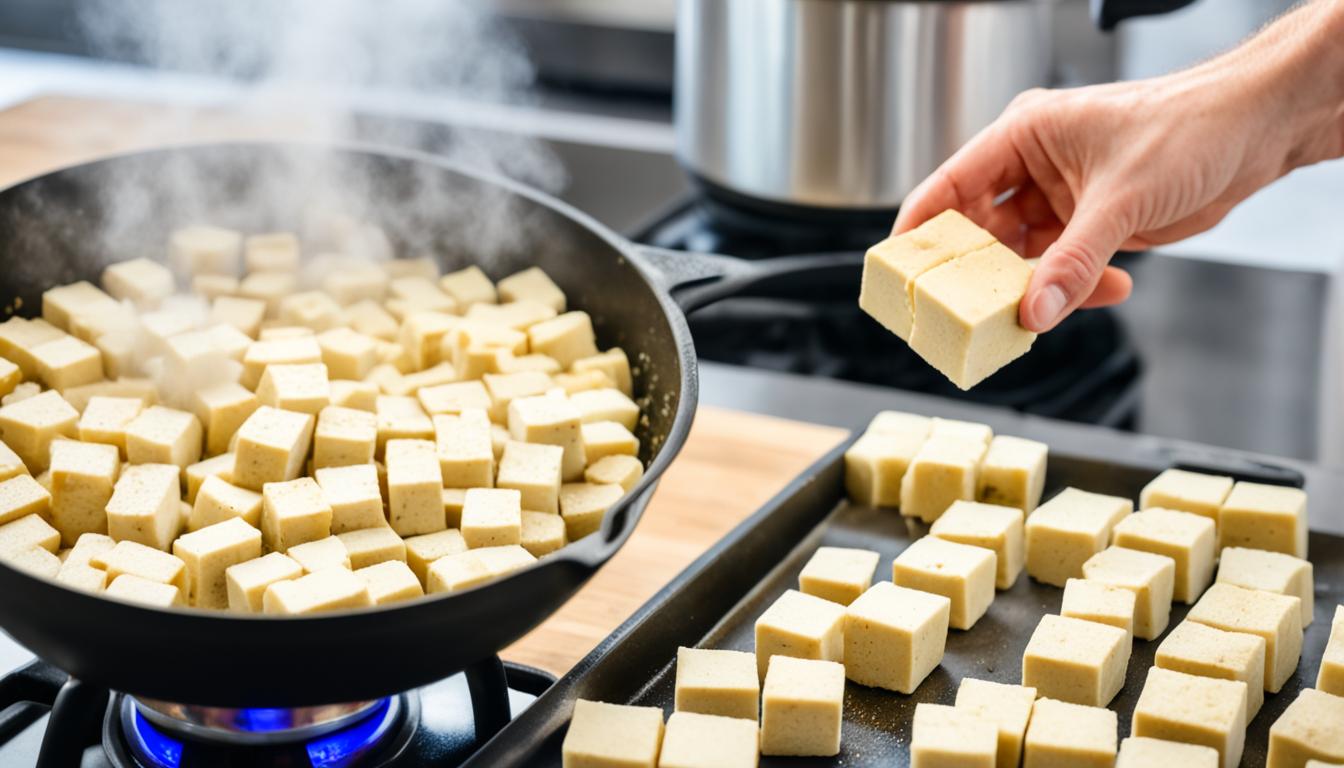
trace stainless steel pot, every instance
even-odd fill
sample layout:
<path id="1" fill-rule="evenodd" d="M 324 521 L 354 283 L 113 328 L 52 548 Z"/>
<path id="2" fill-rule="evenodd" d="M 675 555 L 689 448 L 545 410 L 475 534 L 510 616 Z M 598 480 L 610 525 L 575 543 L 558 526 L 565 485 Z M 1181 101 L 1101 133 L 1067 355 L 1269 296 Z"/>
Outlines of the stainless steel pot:
<path id="1" fill-rule="evenodd" d="M 1020 91 L 1051 84 L 1053 0 L 679 0 L 675 97 L 678 159 L 691 174 L 711 189 L 752 200 L 812 208 L 869 211 L 896 209 L 913 187 L 980 129 L 989 124 Z M 1191 0 L 1093 0 L 1094 13 L 1104 28 L 1127 16 L 1165 11 Z"/>

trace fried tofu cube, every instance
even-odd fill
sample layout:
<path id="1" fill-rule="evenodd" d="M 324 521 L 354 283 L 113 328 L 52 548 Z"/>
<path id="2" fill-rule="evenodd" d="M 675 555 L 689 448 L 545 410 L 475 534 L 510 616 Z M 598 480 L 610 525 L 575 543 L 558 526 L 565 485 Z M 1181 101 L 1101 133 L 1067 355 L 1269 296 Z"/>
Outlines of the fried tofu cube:
<path id="1" fill-rule="evenodd" d="M 356 570 L 355 575 L 365 581 L 373 604 L 380 605 L 422 597 L 425 593 L 420 583 L 404 562 L 397 560 L 386 560 Z"/>
<path id="2" fill-rule="evenodd" d="M 990 721 L 996 726 L 997 737 L 995 765 L 1005 768 L 1017 768 L 1020 762 L 1024 738 L 1037 694 L 1035 688 L 993 682 L 971 678 L 963 678 L 958 688 L 955 701 L 956 708 Z"/>
<path id="3" fill-rule="evenodd" d="M 281 410 L 267 406 L 261 406 L 249 416 L 238 429 L 234 450 L 235 463 L 232 475 L 232 483 L 259 492 L 265 484 L 293 480 L 298 478 L 311 445 L 315 419 L 312 415 Z"/>
<path id="4" fill-rule="evenodd" d="M 881 582 L 871 587 L 849 605 L 845 613 L 843 631 L 845 673 L 848 679 L 864 685 L 911 694 L 943 659 L 951 605 L 947 597 L 897 586 L 889 582 Z"/>
<path id="5" fill-rule="evenodd" d="M 1134 629 L 1134 617 L 1137 598 L 1134 592 L 1126 588 L 1084 579 L 1070 579 L 1066 582 L 1059 615 L 1122 628 L 1132 640 Z"/>
<path id="6" fill-rule="evenodd" d="M 1344 696 L 1344 606 L 1337 606 L 1333 619 L 1331 629 L 1318 672 L 1316 687 L 1321 691 L 1339 696 Z"/>
<path id="7" fill-rule="evenodd" d="M 1075 488 L 1067 488 L 1039 508 L 1026 520 L 1026 570 L 1033 579 L 1062 588 L 1068 579 L 1083 576 L 1082 566 L 1088 559 L 1108 546 L 1115 525 L 1134 510 L 1129 499 L 1086 492 Z M 1144 636 L 1141 629 L 1138 636 Z"/>
<path id="8" fill-rule="evenodd" d="M 588 484 L 605 485 L 619 485 L 626 493 L 630 492 L 643 476 L 643 464 L 635 456 L 613 455 L 597 459 L 585 470 L 584 479 Z"/>
<path id="9" fill-rule="evenodd" d="M 267 368 L 273 365 L 308 365 L 321 363 L 322 359 L 321 349 L 315 337 L 310 335 L 287 338 L 269 339 L 264 338 L 253 343 L 247 350 L 243 359 L 244 367 L 240 382 L 247 388 L 255 390 L 260 383 Z"/>
<path id="10" fill-rule="evenodd" d="M 172 464 L 181 469 L 198 461 L 201 456 L 203 437 L 203 431 L 200 420 L 190 412 L 154 405 L 144 410 L 126 425 L 127 457 L 134 464 Z"/>
<path id="11" fill-rule="evenodd" d="M 185 595 L 179 587 L 161 583 L 128 574 L 113 578 L 103 594 L 109 597 L 159 608 L 186 607 Z"/>
<path id="12" fill-rule="evenodd" d="M 81 441 L 106 444 L 116 447 L 121 458 L 126 458 L 126 426 L 141 413 L 144 407 L 143 401 L 138 398 L 95 396 L 90 398 L 76 425 L 78 436 Z"/>
<path id="13" fill-rule="evenodd" d="M 1344 698 L 1312 689 L 1303 689 L 1270 729 L 1268 754 L 1266 768 L 1294 768 L 1315 760 L 1331 763 L 1344 763 Z"/>
<path id="14" fill-rule="evenodd" d="M 391 527 L 402 537 L 435 532 L 446 527 L 441 494 L 442 478 L 434 443 L 427 440 L 394 439 L 387 442 L 386 461 L 388 472 L 388 514 Z"/>
<path id="15" fill-rule="evenodd" d="M 1111 768 L 1114 764 L 1117 748 L 1118 717 L 1115 712 L 1103 708 L 1080 705 L 1042 697 L 1035 703 L 1024 741 L 1024 767 L 1031 768 L 1038 766 L 1069 766 L 1073 768 Z"/>
<path id="16" fill-rule="evenodd" d="M 584 483 L 567 483 L 560 486 L 558 501 L 560 514 L 565 523 L 568 539 L 573 542 L 599 530 L 608 509 L 623 497 L 625 491 L 618 486 L 609 485 L 605 486 Z"/>
<path id="17" fill-rule="evenodd" d="M 221 609 L 228 608 L 228 596 L 225 573 L 229 567 L 261 557 L 262 537 L 261 532 L 237 517 L 183 535 L 173 543 L 173 553 L 186 565 L 189 604 L 196 607 Z"/>
<path id="18" fill-rule="evenodd" d="M 1245 682 L 1246 718 L 1249 723 L 1258 713 L 1264 701 L 1263 678 L 1265 667 L 1266 641 L 1260 636 L 1238 632 L 1228 632 L 1191 621 L 1182 621 L 1164 638 L 1156 651 L 1155 665 L 1165 669 L 1211 678 Z"/>
<path id="19" fill-rule="evenodd" d="M 801 571 L 800 580 L 800 591 L 843 605 L 849 605 L 869 588 L 879 560 L 879 553 L 861 549 L 830 547 L 823 546 L 818 548 Z"/>
<path id="20" fill-rule="evenodd" d="M 639 406 L 617 389 L 599 389 L 578 392 L 569 397 L 570 401 L 580 412 L 584 424 L 605 421 L 615 421 L 633 432 L 636 428 L 639 417 Z"/>
<path id="21" fill-rule="evenodd" d="M 29 514 L 0 525 L 0 552 L 36 547 L 54 554 L 58 550 L 61 539 L 60 533 L 37 514 Z"/>
<path id="22" fill-rule="evenodd" d="M 108 534 L 119 542 L 134 542 L 166 552 L 177 535 L 180 524 L 180 469 L 170 464 L 140 464 L 126 467 L 120 474 L 106 508 Z"/>
<path id="23" fill-rule="evenodd" d="M 997 589 L 1009 589 L 1016 581 L 1023 567 L 1025 554 L 1023 514 L 1019 508 L 959 500 L 953 503 L 931 526 L 929 534 L 945 540 L 992 550 L 996 556 L 995 585 Z"/>
<path id="24" fill-rule="evenodd" d="M 844 606 L 793 590 L 787 590 L 755 622 L 755 649 L 759 676 L 765 677 L 773 655 L 832 661 L 842 661 L 844 652 L 843 633 L 845 614 Z M 843 681 L 844 671 L 841 667 L 840 675 Z"/>
<path id="25" fill-rule="evenodd" d="M 480 488 L 467 489 L 461 517 L 461 533 L 469 548 L 492 547 L 521 543 L 521 493 L 516 490 Z"/>
<path id="26" fill-rule="evenodd" d="M 510 404 L 508 412 L 508 425 L 512 439 L 523 442 L 556 445 L 564 450 L 562 457 L 562 480 L 574 480 L 580 478 L 587 463 L 582 439 L 580 410 L 565 398 L 543 396 L 516 398 Z"/>
<path id="27" fill-rule="evenodd" d="M 773 756 L 833 756 L 839 753 L 843 717 L 844 667 L 834 661 L 794 658 L 778 655 L 771 657 L 762 691 L 761 754 Z"/>
<path id="28" fill-rule="evenodd" d="M 1048 446 L 1044 443 L 1011 436 L 995 436 L 991 441 L 981 465 L 977 483 L 977 499 L 983 502 L 1018 508 L 1028 515 L 1039 505 L 1043 490 L 1048 456 Z"/>
<path id="29" fill-rule="evenodd" d="M 1222 550 L 1216 581 L 1279 594 L 1299 597 L 1303 628 L 1310 626 L 1314 617 L 1314 587 L 1313 566 L 1309 561 L 1278 552 L 1234 547 L 1229 547 Z"/>
<path id="30" fill-rule="evenodd" d="M 271 585 L 280 581 L 296 579 L 303 575 L 303 568 L 287 555 L 277 552 L 272 552 L 261 557 L 228 567 L 225 571 L 225 577 L 229 611 L 246 613 L 262 613 L 264 594 Z"/>
<path id="31" fill-rule="evenodd" d="M 929 523 L 936 521 L 953 502 L 960 500 L 973 500 L 980 463 L 986 449 L 984 443 L 953 436 L 938 436 L 927 439 L 912 459 L 901 480 L 900 503 L 901 515 L 918 518 Z"/>
<path id="32" fill-rule="evenodd" d="M 331 530 L 333 534 L 343 534 L 348 532 L 386 526 L 377 469 L 371 464 L 324 468 L 316 470 L 315 477 L 324 497 L 332 510 Z"/>
<path id="33" fill-rule="evenodd" d="M 1308 535 L 1307 496 L 1301 489 L 1244 482 L 1237 482 L 1229 493 L 1218 513 L 1219 529 L 1219 549 L 1230 547 L 1246 547 L 1284 553 L 1306 559 Z"/>
<path id="34" fill-rule="evenodd" d="M 1219 515 L 1219 510 L 1233 487 L 1233 478 L 1174 469 L 1167 469 L 1146 485 L 1140 494 L 1140 505 L 1143 509 L 1154 507 L 1184 511 L 1205 516 L 1217 523 Z"/>
<path id="35" fill-rule="evenodd" d="M 0 525 L 31 515 L 50 517 L 51 493 L 28 474 L 18 474 L 0 482 Z"/>
<path id="36" fill-rule="evenodd" d="M 236 518 L 242 520 L 252 527 L 259 527 L 261 523 L 263 499 L 260 493 L 233 485 L 218 475 L 206 478 L 196 496 L 188 525 L 189 530 L 194 531 Z"/>
<path id="37" fill-rule="evenodd" d="M 186 600 L 188 581 L 186 566 L 182 559 L 167 552 L 132 541 L 119 541 L 115 546 L 90 558 L 90 566 L 101 568 L 107 572 L 109 581 L 115 581 L 121 574 L 129 574 L 152 581 L 177 587 L 183 591 L 183 599 Z"/>
<path id="38" fill-rule="evenodd" d="M 255 338 L 258 334 L 266 314 L 266 302 L 261 300 L 232 296 L 218 296 L 213 300 L 209 319 L 212 325 L 228 325 L 251 337 Z"/>
<path id="39" fill-rule="evenodd" d="M 1088 706 L 1107 706 L 1123 686 L 1130 654 L 1131 638 L 1123 629 L 1084 620 L 1048 614 L 1043 616 L 1027 645 L 1023 658 L 1022 685 L 1036 688 L 1041 696 Z"/>
<path id="40" fill-rule="evenodd" d="M 208 225 L 197 225 L 174 230 L 170 236 L 169 243 L 170 262 L 178 269 L 194 274 L 235 275 L 239 270 L 242 235 L 236 231 Z"/>
<path id="41" fill-rule="evenodd" d="M 490 420 L 483 409 L 466 409 L 459 415 L 437 415 L 432 418 L 435 431 L 436 447 L 443 485 L 448 488 L 493 488 L 495 473 L 495 459 L 491 439 Z"/>
<path id="42" fill-rule="evenodd" d="M 1151 508 L 1129 515 L 1116 524 L 1113 531 L 1113 543 L 1118 546 L 1171 557 L 1175 563 L 1176 572 L 1173 599 L 1186 604 L 1192 604 L 1213 580 L 1216 536 L 1214 520 L 1196 514 L 1159 508 Z"/>
<path id="43" fill-rule="evenodd" d="M 1133 713 L 1132 734 L 1202 745 L 1217 749 L 1223 768 L 1233 768 L 1241 763 L 1247 721 L 1245 683 L 1237 680 L 1225 680 L 1192 675 L 1152 666 L 1148 672 L 1145 684 Z"/>
<path id="44" fill-rule="evenodd" d="M 1175 575 L 1174 561 L 1169 557 L 1113 546 L 1105 549 L 1085 561 L 1082 568 L 1083 577 L 1088 580 L 1125 588 L 1134 592 L 1136 597 L 1133 630 L 1134 636 L 1146 640 L 1156 639 L 1166 628 L 1169 621 Z"/>
<path id="45" fill-rule="evenodd" d="M 263 596 L 263 613 L 282 615 L 303 615 L 329 611 L 372 606 L 373 602 L 365 580 L 345 568 L 330 568 L 307 574 L 296 579 L 277 581 L 268 586 Z"/>
<path id="46" fill-rule="evenodd" d="M 266 550 L 287 553 L 290 548 L 308 542 L 326 538 L 331 535 L 332 510 L 315 481 L 305 477 L 289 481 L 266 483 L 262 491 L 263 503 L 261 529 Z"/>
<path id="47" fill-rule="evenodd" d="M 49 390 L 25 399 L 7 404 L 0 408 L 0 439 L 21 458 L 31 472 L 42 472 L 48 468 L 50 460 L 50 446 L 53 440 L 62 437 L 75 438 L 79 413 L 54 390 Z"/>
<path id="48" fill-rule="evenodd" d="M 203 427 L 205 435 L 206 453 L 213 456 L 227 452 L 230 443 L 240 427 L 259 407 L 260 403 L 256 395 L 235 382 L 223 382 L 201 389 L 195 395 L 195 412 Z"/>
<path id="49" fill-rule="evenodd" d="M 115 299 L 132 303 L 142 310 L 155 308 L 175 292 L 175 281 L 171 272 L 164 266 L 144 257 L 111 264 L 104 269 L 101 279 L 104 290 Z"/>
<path id="50" fill-rule="evenodd" d="M 1199 745 L 1146 737 L 1131 736 L 1121 741 L 1115 768 L 1148 768 L 1152 766 L 1180 765 L 1189 768 L 1219 768 L 1220 764 L 1218 752 L 1212 748 Z"/>
<path id="51" fill-rule="evenodd" d="M 541 395 L 551 388 L 551 377 L 536 371 L 524 371 L 511 374 L 487 374 L 482 377 L 482 381 L 491 399 L 490 416 L 495 423 L 507 423 L 509 405 L 516 398 L 529 397 Z"/>
<path id="52" fill-rule="evenodd" d="M 1208 589 L 1187 615 L 1187 621 L 1193 621 L 1226 631 L 1248 633 L 1263 637 L 1266 643 L 1264 685 L 1266 692 L 1277 693 L 1295 672 L 1300 658 L 1303 640 L 1299 598 L 1246 589 L 1225 583 L 1216 583 Z"/>
<path id="53" fill-rule="evenodd" d="M 434 440 L 434 426 L 432 420 L 424 411 L 415 397 L 391 395 L 382 395 L 377 398 L 375 410 L 377 431 L 377 447 L 378 455 L 382 456 L 387 442 L 393 439 Z"/>
<path id="54" fill-rule="evenodd" d="M 334 535 L 295 545 L 287 550 L 286 554 L 301 566 L 306 574 L 330 568 L 352 569 L 352 563 L 347 549 L 342 541 Z"/>
<path id="55" fill-rule="evenodd" d="M 996 558 L 993 550 L 946 541 L 929 535 L 909 545 L 893 562 L 893 581 L 897 585 L 942 595 L 951 601 L 949 626 L 959 629 L 970 629 L 988 609 L 994 598 L 995 590 Z"/>
<path id="56" fill-rule="evenodd" d="M 459 530 L 448 529 L 433 533 L 409 537 L 404 540 L 407 564 L 423 585 L 427 586 L 428 567 L 434 562 L 446 556 L 467 552 L 467 545 Z"/>
<path id="57" fill-rule="evenodd" d="M 326 406 L 318 414 L 314 437 L 313 468 L 318 469 L 366 464 L 373 465 L 377 443 L 377 419 L 373 413 L 335 406 Z"/>
<path id="58" fill-rule="evenodd" d="M 54 389 L 64 389 L 96 382 L 104 378 L 102 353 L 94 346 L 72 336 L 65 336 L 59 339 L 47 342 L 33 348 L 31 354 L 38 367 L 39 379 L 47 386 Z"/>
<path id="59" fill-rule="evenodd" d="M 522 507 L 531 510 L 552 513 L 560 513 L 561 469 L 563 449 L 557 446 L 533 444 L 509 440 L 500 459 L 496 482 L 497 487 L 518 490 L 522 495 Z M 571 535 L 571 541 L 577 538 Z"/>
<path id="60" fill-rule="evenodd" d="M 992 768 L 997 762 L 998 730 L 995 723 L 974 713 L 951 706 L 925 703 L 918 703 L 914 712 L 910 747 L 911 765 L 917 768 L 971 768 L 975 767 Z"/>
<path id="61" fill-rule="evenodd" d="M 368 528 L 344 532 L 336 536 L 346 549 L 349 559 L 350 567 L 357 571 L 380 563 L 393 560 L 405 563 L 407 557 L 405 542 L 389 527 L 383 525 L 378 527 Z M 413 572 L 407 570 L 414 577 Z"/>
<path id="62" fill-rule="evenodd" d="M 73 546 L 83 533 L 107 533 L 107 506 L 120 471 L 120 460 L 115 446 L 58 439 L 52 443 L 50 473 L 52 486 L 50 500 L 51 523 L 61 532 L 63 545 Z"/>
<path id="63" fill-rule="evenodd" d="M 664 736 L 663 712 L 658 707 L 640 707 L 610 704 L 578 699 L 575 703 L 572 718 L 562 746 L 562 759 L 567 768 L 656 768 Z"/>
<path id="64" fill-rule="evenodd" d="M 298 270 L 301 258 L 301 248 L 298 239 L 293 233 L 279 232 L 248 236 L 244 244 L 245 252 L 244 257 L 247 272 L 279 272 L 292 273 Z"/>

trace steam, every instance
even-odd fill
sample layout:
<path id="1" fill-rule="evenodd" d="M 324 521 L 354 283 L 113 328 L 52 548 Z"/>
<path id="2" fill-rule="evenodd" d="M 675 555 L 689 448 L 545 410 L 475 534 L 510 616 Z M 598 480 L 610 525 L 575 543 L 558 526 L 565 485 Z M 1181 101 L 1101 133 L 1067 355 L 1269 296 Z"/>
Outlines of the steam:
<path id="1" fill-rule="evenodd" d="M 216 114 L 225 123 L 244 115 L 244 136 L 256 136 L 255 126 L 274 126 L 275 133 L 314 142 L 426 147 L 458 164 L 552 190 L 564 183 L 563 169 L 544 144 L 528 137 L 360 118 L 350 108 L 364 94 L 377 92 L 380 101 L 450 97 L 456 101 L 534 102 L 533 71 L 519 42 L 497 23 L 483 0 L 215 0 L 200 3 L 177 0 L 121 0 L 78 4 L 81 25 L 100 52 L 161 67 L 217 76 L 235 84 L 237 97 Z M 254 232 L 276 229 L 298 231 L 306 240 L 330 235 L 332 222 L 346 222 L 342 231 L 364 232 L 357 242 L 322 243 L 346 256 L 368 258 L 367 242 L 369 225 L 383 229 L 398 256 L 446 255 L 449 264 L 481 263 L 522 248 L 534 223 L 510 195 L 488 185 L 463 189 L 451 175 L 409 164 L 388 174 L 376 163 L 354 162 L 309 148 L 289 151 L 194 154 L 105 179 L 99 214 L 109 260 L 142 255 L 163 256 L 169 230 L 189 224 L 208 223 Z M 227 125 L 202 125 L 200 115 L 182 115 L 180 126 L 151 126 L 156 135 L 232 135 Z"/>

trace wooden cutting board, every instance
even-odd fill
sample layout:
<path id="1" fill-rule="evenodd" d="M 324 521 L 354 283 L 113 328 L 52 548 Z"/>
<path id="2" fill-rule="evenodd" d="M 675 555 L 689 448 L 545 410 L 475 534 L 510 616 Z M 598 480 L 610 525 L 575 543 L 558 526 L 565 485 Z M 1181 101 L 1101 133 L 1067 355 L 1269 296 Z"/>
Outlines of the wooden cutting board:
<path id="1" fill-rule="evenodd" d="M 686 446 L 667 472 L 639 526 L 620 552 L 555 615 L 502 654 L 508 659 L 562 675 L 691 562 L 846 436 L 842 430 L 718 409 L 701 408 Z M 254 116 L 228 111 L 50 96 L 26 102 L 0 112 L 0 186 L 99 156 L 172 143 L 218 139 L 302 138 L 321 134 L 322 127 L 301 119 L 277 120 L 274 115 Z"/>

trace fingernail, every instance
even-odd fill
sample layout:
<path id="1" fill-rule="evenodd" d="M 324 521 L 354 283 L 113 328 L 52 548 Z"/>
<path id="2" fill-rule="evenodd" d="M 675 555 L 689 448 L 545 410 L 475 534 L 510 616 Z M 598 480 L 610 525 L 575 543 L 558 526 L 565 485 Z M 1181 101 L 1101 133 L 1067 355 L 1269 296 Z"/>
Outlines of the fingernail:
<path id="1" fill-rule="evenodd" d="M 1048 285 L 1038 293 L 1033 303 L 1032 314 L 1038 330 L 1044 330 L 1054 325 L 1059 319 L 1064 310 L 1067 303 L 1067 298 L 1063 290 L 1057 285 Z"/>

